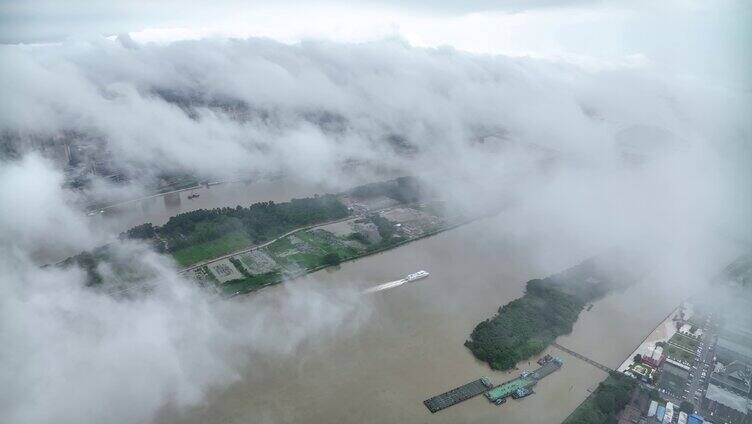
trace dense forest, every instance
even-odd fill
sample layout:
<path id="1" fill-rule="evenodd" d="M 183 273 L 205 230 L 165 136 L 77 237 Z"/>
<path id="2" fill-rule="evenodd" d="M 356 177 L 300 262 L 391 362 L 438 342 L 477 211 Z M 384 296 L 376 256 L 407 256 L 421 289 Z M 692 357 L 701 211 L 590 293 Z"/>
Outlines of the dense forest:
<path id="1" fill-rule="evenodd" d="M 603 266 L 597 259 L 590 259 L 559 274 L 542 279 L 535 279 L 527 282 L 525 295 L 501 307 L 495 316 L 478 324 L 464 345 L 471 350 L 475 357 L 489 364 L 492 369 L 503 370 L 513 368 L 516 363 L 540 353 L 559 336 L 570 332 L 582 309 L 587 303 L 601 297 L 613 289 L 634 281 L 626 271 L 616 277 L 609 275 L 615 272 L 615 268 Z"/>
<path id="2" fill-rule="evenodd" d="M 600 383 L 595 392 L 572 413 L 563 424 L 617 424 L 617 415 L 626 405 L 629 401 L 631 392 L 637 384 L 637 381 L 621 373 L 612 372 L 606 380 Z"/>
<path id="3" fill-rule="evenodd" d="M 497 315 L 478 324 L 465 344 L 477 358 L 488 363 L 493 369 L 502 370 L 513 368 L 518 361 L 528 358 L 543 351 L 557 336 L 571 332 L 572 327 L 585 303 L 546 284 L 545 280 L 532 280 L 527 283 L 526 294 L 500 308 Z"/>

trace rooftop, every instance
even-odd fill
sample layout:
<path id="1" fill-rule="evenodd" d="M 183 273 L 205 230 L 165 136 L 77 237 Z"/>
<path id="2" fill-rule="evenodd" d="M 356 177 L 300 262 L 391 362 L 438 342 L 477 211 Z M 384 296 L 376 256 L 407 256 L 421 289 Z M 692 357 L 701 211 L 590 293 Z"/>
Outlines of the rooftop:
<path id="1" fill-rule="evenodd" d="M 752 407 L 749 400 L 713 384 L 709 384 L 705 397 L 710 400 L 717 402 L 742 413 L 747 413 Z"/>
<path id="2" fill-rule="evenodd" d="M 736 341 L 729 339 L 725 337 L 719 337 L 718 340 L 717 346 L 721 347 L 740 354 L 750 358 L 752 358 L 752 348 L 742 344 L 736 342 Z"/>
<path id="3" fill-rule="evenodd" d="M 525 387 L 533 383 L 533 380 L 526 378 L 520 377 L 502 384 L 488 391 L 487 395 L 489 399 L 493 400 L 506 397 L 511 395 L 515 391 L 520 388 Z"/>

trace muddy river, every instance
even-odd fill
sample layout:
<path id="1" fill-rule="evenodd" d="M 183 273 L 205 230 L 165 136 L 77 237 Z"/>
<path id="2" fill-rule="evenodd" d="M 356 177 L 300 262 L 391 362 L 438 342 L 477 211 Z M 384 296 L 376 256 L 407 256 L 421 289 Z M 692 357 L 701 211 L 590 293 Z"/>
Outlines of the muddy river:
<path id="1" fill-rule="evenodd" d="M 497 385 L 519 373 L 494 372 L 474 358 L 462 344 L 477 323 L 490 316 L 503 304 L 521 295 L 526 280 L 551 274 L 580 262 L 585 256 L 545 240 L 522 240 L 504 231 L 504 216 L 479 221 L 378 255 L 341 265 L 337 270 L 321 271 L 311 276 L 330 290 L 355 287 L 360 290 L 424 269 L 432 273 L 427 279 L 361 297 L 362 307 L 369 317 L 354 331 L 320 343 L 310 341 L 290 356 L 253 359 L 241 382 L 211 394 L 205 404 L 180 413 L 169 412 L 162 415 L 162 423 L 507 423 L 557 423 L 564 419 L 606 375 L 603 371 L 554 349 L 549 352 L 566 360 L 563 368 L 538 384 L 535 395 L 496 407 L 480 396 L 432 415 L 422 404 L 423 399 L 486 375 Z M 650 308 L 636 307 L 634 299 L 647 298 L 654 283 L 649 277 L 644 282 L 600 300 L 588 311 L 583 311 L 571 335 L 559 338 L 559 343 L 608 366 L 616 367 L 675 306 L 674 302 L 652 298 Z M 283 296 L 285 289 L 279 285 L 268 290 Z M 285 284 L 311 284 L 307 278 Z"/>
<path id="2" fill-rule="evenodd" d="M 203 208 L 208 209 L 220 207 L 234 207 L 238 205 L 247 206 L 255 202 L 268 201 L 283 202 L 291 199 L 310 196 L 315 193 L 338 192 L 334 188 L 323 185 L 282 179 L 248 182 L 235 182 L 225 183 L 174 192 L 166 195 L 157 195 L 137 200 L 130 201 L 106 208 L 104 213 L 100 214 L 95 212 L 91 215 L 91 219 L 101 221 L 116 231 L 123 231 L 145 222 L 150 222 L 156 225 L 162 225 L 172 216 L 185 212 Z"/>

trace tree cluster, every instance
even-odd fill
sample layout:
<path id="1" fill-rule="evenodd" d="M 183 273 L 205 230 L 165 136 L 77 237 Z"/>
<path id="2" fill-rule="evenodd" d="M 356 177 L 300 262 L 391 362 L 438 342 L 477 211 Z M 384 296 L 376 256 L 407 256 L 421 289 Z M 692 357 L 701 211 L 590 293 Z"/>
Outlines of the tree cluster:
<path id="1" fill-rule="evenodd" d="M 514 367 L 516 363 L 541 352 L 558 336 L 570 333 L 573 325 L 584 305 L 593 300 L 603 296 L 611 290 L 621 285 L 624 279 L 613 278 L 594 258 L 586 261 L 561 273 L 542 279 L 535 279 L 527 282 L 525 295 L 501 307 L 495 316 L 478 324 L 465 344 L 477 358 L 488 363 L 494 369 L 504 370 Z"/>
<path id="2" fill-rule="evenodd" d="M 584 305 L 582 301 L 547 284 L 546 280 L 532 280 L 527 283 L 526 294 L 521 298 L 515 300 L 501 307 L 495 316 L 478 324 L 465 344 L 477 358 L 488 363 L 493 369 L 504 370 L 514 367 L 517 362 L 530 357 L 543 351 L 557 336 L 571 332 L 572 326 Z"/>
<path id="3" fill-rule="evenodd" d="M 168 246 L 167 250 L 173 252 L 182 248 L 217 239 L 234 232 L 244 233 L 252 243 L 262 242 L 278 236 L 295 228 L 346 217 L 349 213 L 346 207 L 333 194 L 311 198 L 297 199 L 285 203 L 259 202 L 246 207 L 201 209 L 176 215 L 160 228 L 149 223 L 132 228 L 125 233 L 127 237 L 141 239 L 158 238 Z"/>
<path id="4" fill-rule="evenodd" d="M 623 374 L 613 372 L 604 382 L 600 383 L 593 395 L 592 400 L 585 401 L 565 422 L 565 424 L 616 424 L 618 414 L 626 405 L 629 401 L 632 390 L 636 387 L 636 382 L 629 377 Z"/>

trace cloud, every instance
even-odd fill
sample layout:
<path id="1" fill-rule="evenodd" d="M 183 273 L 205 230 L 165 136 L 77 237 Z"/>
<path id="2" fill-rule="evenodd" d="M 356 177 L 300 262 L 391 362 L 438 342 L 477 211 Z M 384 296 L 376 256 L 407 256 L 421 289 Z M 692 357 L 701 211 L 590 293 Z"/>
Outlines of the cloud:
<path id="1" fill-rule="evenodd" d="M 68 207 L 68 202 L 73 199 L 73 195 L 62 190 L 62 176 L 50 168 L 49 164 L 37 155 L 33 154 L 18 162 L 2 162 L 0 169 L 0 191 L 5 199 L 0 205 L 0 244 L 10 251 L 27 252 L 41 249 L 57 250 L 65 248 L 82 248 L 91 247 L 95 240 L 95 236 L 77 211 Z"/>
<path id="2" fill-rule="evenodd" d="M 158 171 L 189 171 L 210 178 L 229 178 L 254 172 L 273 174 L 290 169 L 311 170 L 307 178 L 334 177 L 345 164 L 388 164 L 397 169 L 412 169 L 416 160 L 420 169 L 446 161 L 450 153 L 466 154 L 468 141 L 501 134 L 507 139 L 521 140 L 572 155 L 612 149 L 615 134 L 631 125 L 654 125 L 690 141 L 705 136 L 698 124 L 715 125 L 723 116 L 695 119 L 708 110 L 692 108 L 708 96 L 717 103 L 725 94 L 738 98 L 722 108 L 732 113 L 747 98 L 726 88 L 696 94 L 689 90 L 698 80 L 678 81 L 656 73 L 626 69 L 592 72 L 554 62 L 473 55 L 449 49 L 417 49 L 397 40 L 356 45 L 315 42 L 287 45 L 267 40 L 214 40 L 123 46 L 118 40 L 31 48 L 7 47 L 3 50 L 5 91 L 1 127 L 17 138 L 55 138 L 70 142 L 82 133 L 106 146 L 116 164 L 134 175 L 151 175 Z M 408 159 L 403 153 L 421 152 Z"/>
<path id="3" fill-rule="evenodd" d="M 584 257 L 619 243 L 669 256 L 675 276 L 698 278 L 729 254 L 750 246 L 750 93 L 731 80 L 672 72 L 667 68 L 619 63 L 606 67 L 581 67 L 566 61 L 472 54 L 451 48 L 419 48 L 400 38 L 356 44 L 316 40 L 287 44 L 265 39 L 204 39 L 163 44 L 145 43 L 123 36 L 118 39 L 75 40 L 40 46 L 3 46 L 0 50 L 0 153 L 0 270 L 0 419 L 10 422 L 149 422 L 165 405 L 180 408 L 202 402 L 207 391 L 238 379 L 245 366 L 253 369 L 253 355 L 292 353 L 301 342 L 351 328 L 368 313 L 351 292 L 326 290 L 311 281 L 286 286 L 236 302 L 219 302 L 180 278 L 173 263 L 140 245 L 118 244 L 115 249 L 147 274 L 148 296 L 138 291 L 121 296 L 84 287 L 80 269 L 39 268 L 45 250 L 89 249 L 115 237 L 106 227 L 86 219 L 79 204 L 113 190 L 112 184 L 97 179 L 88 192 L 75 192 L 61 188 L 70 173 L 62 146 L 79 145 L 99 154 L 97 165 L 124 171 L 132 181 L 122 194 L 145 193 L 158 174 L 186 172 L 201 178 L 233 179 L 242 176 L 279 176 L 347 188 L 356 180 L 411 173 L 421 175 L 456 208 L 477 210 L 502 200 L 508 206 L 502 224 L 518 238 L 543 240 Z M 118 276 L 110 275 L 104 287 L 114 286 Z"/>
<path id="4" fill-rule="evenodd" d="M 80 249 L 92 247 L 98 240 L 86 217 L 66 201 L 67 193 L 60 187 L 61 175 L 34 154 L 18 162 L 3 165 L 0 179 L 6 200 L 0 212 L 0 328 L 0 421 L 10 423 L 149 422 L 166 406 L 180 409 L 201 403 L 209 389 L 225 387 L 240 378 L 242 372 L 260 376 L 264 371 L 253 367 L 254 359 L 262 355 L 292 354 L 302 341 L 323 342 L 335 333 L 353 331 L 370 310 L 356 292 L 345 289 L 329 290 L 309 278 L 297 284 L 286 285 L 246 298 L 230 300 L 215 298 L 178 274 L 172 261 L 139 244 L 111 244 L 112 252 L 141 273 L 144 281 L 124 292 L 117 283 L 122 277 L 103 269 L 104 283 L 100 288 L 85 287 L 85 273 L 78 268 L 40 267 L 29 254 L 42 245 L 73 245 Z"/>

